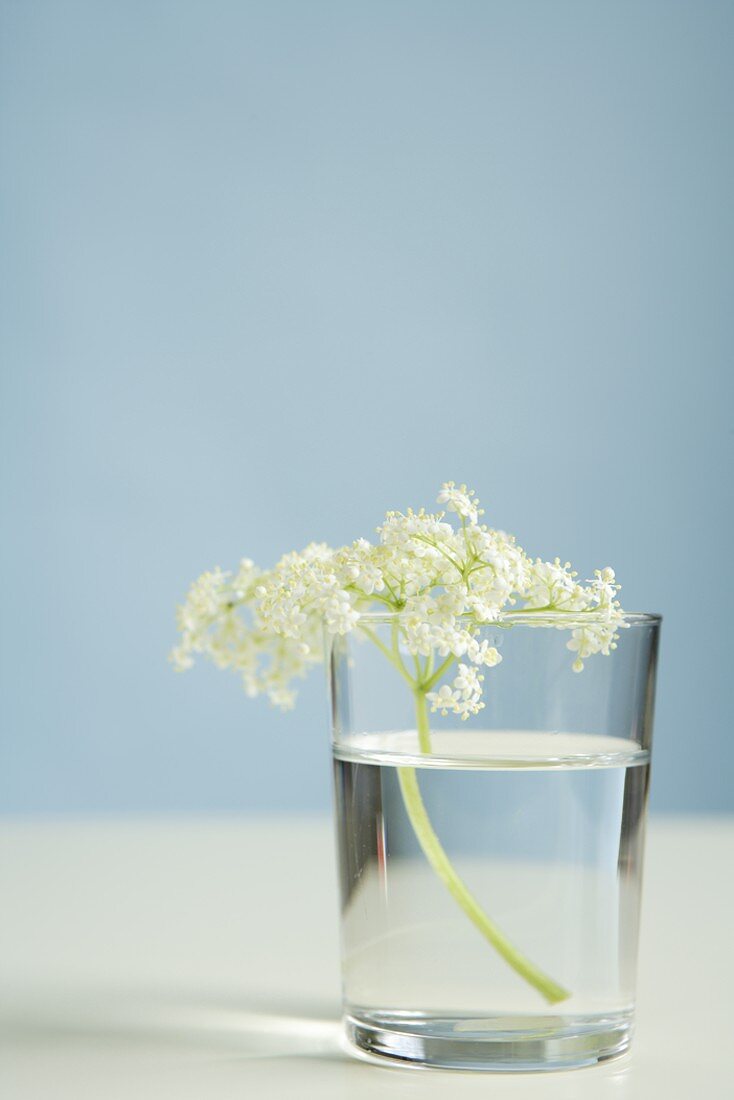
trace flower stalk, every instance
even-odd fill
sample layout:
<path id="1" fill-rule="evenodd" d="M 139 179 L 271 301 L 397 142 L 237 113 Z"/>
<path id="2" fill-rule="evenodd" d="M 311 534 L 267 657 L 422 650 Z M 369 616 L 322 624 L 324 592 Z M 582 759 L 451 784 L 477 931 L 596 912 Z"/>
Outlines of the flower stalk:
<path id="1" fill-rule="evenodd" d="M 405 809 L 419 845 L 430 866 L 471 921 L 511 968 L 541 994 L 551 1005 L 569 999 L 570 993 L 518 950 L 497 925 L 486 913 L 460 877 L 436 834 L 422 798 L 416 768 L 404 766 L 396 769 Z M 416 728 L 420 753 L 428 756 L 432 753 L 428 699 L 431 689 L 445 674 L 455 659 L 451 654 L 433 671 L 433 657 L 428 657 L 424 667 L 416 660 L 416 680 L 411 679 L 400 654 L 398 621 L 394 618 L 392 625 L 391 649 L 372 630 L 361 623 L 360 628 L 379 649 L 411 687 L 415 702 Z"/>
<path id="2" fill-rule="evenodd" d="M 489 918 L 456 871 L 434 830 L 421 795 L 416 769 L 411 767 L 398 767 L 397 771 L 401 793 L 408 817 L 422 851 L 431 867 L 470 920 L 512 969 L 533 987 L 551 1004 L 559 1003 L 570 996 L 569 992 L 520 952 L 494 922 Z M 415 693 L 416 705 L 416 722 L 420 751 L 425 754 L 431 753 L 429 720 L 425 692 L 417 689 Z"/>

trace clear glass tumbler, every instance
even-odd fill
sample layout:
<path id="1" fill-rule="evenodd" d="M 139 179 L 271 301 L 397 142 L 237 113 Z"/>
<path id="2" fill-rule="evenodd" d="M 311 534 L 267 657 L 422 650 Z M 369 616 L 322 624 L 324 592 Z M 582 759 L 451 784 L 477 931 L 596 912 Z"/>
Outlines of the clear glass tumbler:
<path id="1" fill-rule="evenodd" d="M 481 629 L 480 639 L 498 648 L 503 662 L 486 672 L 483 711 L 466 723 L 434 714 L 387 657 L 398 652 L 409 663 L 395 618 L 371 614 L 351 635 L 329 639 L 328 665 L 331 691 L 337 845 L 342 909 L 342 964 L 345 1028 L 350 1041 L 361 1053 L 421 1066 L 507 1070 L 560 1069 L 588 1065 L 623 1053 L 629 1047 L 633 1022 L 643 846 L 649 775 L 659 615 L 628 614 L 614 652 L 588 658 L 581 673 L 574 672 L 567 643 L 578 620 L 571 614 L 514 612 Z"/>

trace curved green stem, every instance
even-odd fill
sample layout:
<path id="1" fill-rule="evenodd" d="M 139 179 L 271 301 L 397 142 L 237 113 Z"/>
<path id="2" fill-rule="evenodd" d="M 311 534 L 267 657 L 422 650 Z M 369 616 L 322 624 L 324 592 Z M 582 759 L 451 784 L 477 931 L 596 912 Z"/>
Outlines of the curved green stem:
<path id="1" fill-rule="evenodd" d="M 408 767 L 398 767 L 397 772 L 405 808 L 419 844 L 430 865 L 472 922 L 508 964 L 551 1004 L 566 1000 L 571 994 L 519 952 L 501 930 L 485 913 L 456 871 L 435 833 L 421 796 L 416 769 Z M 417 664 L 415 681 L 409 674 L 400 656 L 398 640 L 398 624 L 394 621 L 392 633 L 392 648 L 388 648 L 370 628 L 360 622 L 360 628 L 381 651 L 412 689 L 415 698 L 416 724 L 420 753 L 431 754 L 430 727 L 426 694 L 438 682 L 454 659 L 450 654 L 434 672 L 431 658 L 421 678 Z"/>
<path id="2" fill-rule="evenodd" d="M 433 828 L 422 798 L 415 769 L 401 766 L 397 771 L 405 808 L 419 844 L 430 865 L 472 922 L 508 964 L 551 1004 L 566 1000 L 571 994 L 524 956 L 486 914 L 457 873 L 441 844 Z M 418 739 L 421 753 L 431 752 L 427 702 L 424 691 L 415 690 Z"/>

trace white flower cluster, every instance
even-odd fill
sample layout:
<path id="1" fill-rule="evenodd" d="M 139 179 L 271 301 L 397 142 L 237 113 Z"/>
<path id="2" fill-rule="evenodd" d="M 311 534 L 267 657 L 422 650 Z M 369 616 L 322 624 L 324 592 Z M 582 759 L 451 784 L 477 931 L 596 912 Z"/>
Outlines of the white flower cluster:
<path id="1" fill-rule="evenodd" d="M 273 703 L 287 709 L 296 701 L 292 683 L 322 659 L 322 630 L 340 635 L 360 628 L 372 635 L 363 613 L 374 610 L 395 615 L 400 649 L 415 659 L 417 690 L 422 690 L 433 710 L 466 718 L 482 709 L 482 670 L 502 660 L 496 649 L 478 638 L 481 624 L 495 622 L 508 607 L 516 612 L 574 612 L 574 626 L 568 648 L 577 653 L 572 667 L 580 672 L 587 657 L 612 650 L 623 618 L 616 596 L 618 590 L 612 569 L 599 570 L 586 585 L 579 583 L 568 562 L 531 560 L 511 536 L 480 523 L 481 510 L 474 492 L 450 482 L 443 485 L 437 500 L 458 518 L 448 523 L 444 512 L 388 512 L 374 545 L 363 538 L 336 551 L 323 544 L 310 544 L 302 552 L 286 554 L 271 572 L 261 572 L 246 558 L 234 575 L 215 568 L 195 581 L 177 615 L 182 640 L 171 656 L 179 670 L 190 667 L 196 654 L 206 655 L 219 666 L 238 670 L 250 695 L 265 693 Z M 458 669 L 451 684 L 437 682 L 458 661 Z M 441 660 L 434 672 L 434 658 Z"/>
<path id="2" fill-rule="evenodd" d="M 444 716 L 450 713 L 457 713 L 463 720 L 475 714 L 485 706 L 481 700 L 483 676 L 475 667 L 460 662 L 458 672 L 451 685 L 445 684 L 436 692 L 428 692 L 426 696 L 433 712 L 440 711 Z M 492 663 L 497 664 L 501 658 L 493 648 L 494 659 Z"/>

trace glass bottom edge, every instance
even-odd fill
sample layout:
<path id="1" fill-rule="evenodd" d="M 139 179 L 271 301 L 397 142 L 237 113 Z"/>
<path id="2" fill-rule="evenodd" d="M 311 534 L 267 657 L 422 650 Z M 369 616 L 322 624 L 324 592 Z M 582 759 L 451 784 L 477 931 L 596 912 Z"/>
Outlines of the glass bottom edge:
<path id="1" fill-rule="evenodd" d="M 628 1051 L 632 1036 L 632 1013 L 622 1013 L 605 1016 L 531 1019 L 519 1016 L 500 1016 L 481 1018 L 434 1017 L 416 1014 L 384 1013 L 356 1013 L 352 1010 L 343 1017 L 346 1037 L 355 1054 L 376 1061 L 411 1067 L 499 1072 L 536 1072 L 582 1068 L 619 1057 Z"/>

